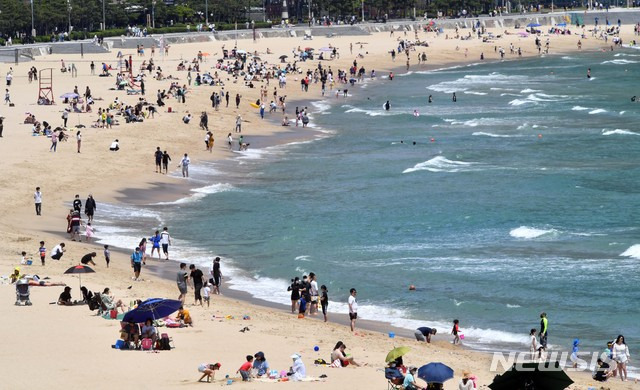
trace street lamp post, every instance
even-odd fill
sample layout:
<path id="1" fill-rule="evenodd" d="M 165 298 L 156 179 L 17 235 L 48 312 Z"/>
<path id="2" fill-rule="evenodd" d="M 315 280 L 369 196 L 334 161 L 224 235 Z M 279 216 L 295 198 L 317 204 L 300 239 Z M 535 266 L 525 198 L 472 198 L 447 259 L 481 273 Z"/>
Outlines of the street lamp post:
<path id="1" fill-rule="evenodd" d="M 208 29 L 209 24 L 208 21 L 208 0 L 205 0 L 205 23 Z"/>
<path id="2" fill-rule="evenodd" d="M 34 5 L 33 0 L 30 1 L 31 9 L 31 33 L 32 37 L 35 37 L 34 18 Z"/>
<path id="3" fill-rule="evenodd" d="M 155 28 L 155 10 L 156 0 L 153 0 L 152 3 L 152 28 L 156 29 Z"/>
<path id="4" fill-rule="evenodd" d="M 72 29 L 71 22 L 71 11 L 72 9 L 70 1 L 71 0 L 67 0 L 68 10 L 68 29 L 69 39 L 71 39 L 70 34 L 71 36 L 71 27 Z"/>
<path id="5" fill-rule="evenodd" d="M 102 0 L 102 29 L 103 31 L 106 30 L 106 23 L 105 4 L 105 0 Z"/>
<path id="6" fill-rule="evenodd" d="M 362 6 L 361 10 L 362 16 L 362 21 L 364 24 L 365 19 L 364 10 L 364 0 L 361 1 Z"/>

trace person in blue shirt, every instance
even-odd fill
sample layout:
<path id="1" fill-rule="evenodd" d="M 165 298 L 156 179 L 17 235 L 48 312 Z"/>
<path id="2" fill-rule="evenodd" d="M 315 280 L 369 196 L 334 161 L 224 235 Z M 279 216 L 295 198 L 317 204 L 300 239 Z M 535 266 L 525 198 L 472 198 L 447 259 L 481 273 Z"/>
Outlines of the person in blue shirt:
<path id="1" fill-rule="evenodd" d="M 152 244 L 151 254 L 150 257 L 153 257 L 154 251 L 157 251 L 158 257 L 159 260 L 160 258 L 160 247 L 161 237 L 160 233 L 157 229 L 154 234 L 154 236 L 150 237 L 149 240 Z"/>
<path id="2" fill-rule="evenodd" d="M 134 270 L 134 280 L 138 281 L 140 273 L 142 262 L 142 254 L 139 247 L 136 247 L 134 252 L 132 253 L 131 258 L 131 265 Z"/>
<path id="3" fill-rule="evenodd" d="M 269 370 L 269 365 L 265 358 L 265 357 L 263 352 L 257 352 L 254 356 L 255 360 L 254 358 L 253 368 L 257 370 L 257 375 L 258 377 L 263 376 L 267 374 Z"/>
<path id="4" fill-rule="evenodd" d="M 577 359 L 578 361 L 577 353 L 578 355 L 579 347 L 579 339 L 575 338 L 573 342 L 572 354 L 570 355 L 570 359 L 573 363 L 573 368 L 577 368 L 578 364 Z"/>
<path id="5" fill-rule="evenodd" d="M 422 388 L 418 386 L 415 380 L 415 376 L 417 371 L 417 367 L 410 367 L 407 374 L 406 375 L 403 382 L 403 386 L 405 390 L 422 390 Z"/>

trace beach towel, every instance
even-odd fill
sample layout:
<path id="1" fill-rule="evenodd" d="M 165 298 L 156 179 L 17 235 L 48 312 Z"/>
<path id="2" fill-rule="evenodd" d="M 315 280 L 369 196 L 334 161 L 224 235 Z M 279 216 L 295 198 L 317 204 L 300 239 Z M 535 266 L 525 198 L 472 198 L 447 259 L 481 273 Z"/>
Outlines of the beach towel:
<path id="1" fill-rule="evenodd" d="M 329 367 L 334 368 L 341 368 L 342 366 L 342 364 L 340 359 L 335 359 L 329 366 Z"/>

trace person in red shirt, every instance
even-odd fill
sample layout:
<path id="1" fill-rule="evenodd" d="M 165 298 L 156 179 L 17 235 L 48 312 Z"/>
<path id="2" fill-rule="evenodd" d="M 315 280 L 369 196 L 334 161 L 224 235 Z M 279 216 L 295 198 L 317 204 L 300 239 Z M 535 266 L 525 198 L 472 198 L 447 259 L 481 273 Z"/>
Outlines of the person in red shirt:
<path id="1" fill-rule="evenodd" d="M 250 374 L 252 366 L 253 359 L 254 359 L 252 355 L 247 355 L 246 358 L 247 361 L 240 367 L 236 373 L 240 373 L 241 376 L 243 381 L 249 381 L 250 379 Z"/>

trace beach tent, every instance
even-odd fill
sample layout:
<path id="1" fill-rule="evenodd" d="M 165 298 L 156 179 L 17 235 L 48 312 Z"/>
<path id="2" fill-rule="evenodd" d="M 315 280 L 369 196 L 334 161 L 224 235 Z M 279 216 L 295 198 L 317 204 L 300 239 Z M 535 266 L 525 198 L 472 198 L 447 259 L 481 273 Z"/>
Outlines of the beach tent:
<path id="1" fill-rule="evenodd" d="M 548 390 L 563 390 L 570 386 L 573 382 L 562 369 L 557 361 L 553 362 L 532 363 L 515 363 L 510 369 L 501 375 L 496 375 L 493 382 L 488 387 L 493 390 L 509 390 L 521 388 Z"/>

